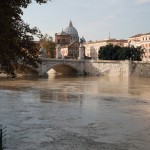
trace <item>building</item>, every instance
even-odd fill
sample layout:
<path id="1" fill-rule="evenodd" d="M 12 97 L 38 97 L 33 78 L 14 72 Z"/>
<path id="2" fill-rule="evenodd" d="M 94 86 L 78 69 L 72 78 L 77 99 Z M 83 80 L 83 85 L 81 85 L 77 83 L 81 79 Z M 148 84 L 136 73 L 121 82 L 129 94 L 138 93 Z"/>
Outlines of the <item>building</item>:
<path id="1" fill-rule="evenodd" d="M 85 50 L 85 54 L 86 56 L 91 58 L 94 59 L 98 59 L 98 53 L 101 46 L 105 46 L 109 44 L 117 45 L 122 47 L 122 45 L 123 47 L 125 42 L 126 44 L 127 40 L 122 40 L 110 39 L 106 39 L 104 40 L 98 41 L 92 42 L 92 41 L 85 43 L 84 44 Z"/>
<path id="2" fill-rule="evenodd" d="M 55 33 L 55 44 L 59 44 L 58 43 L 62 46 L 69 45 L 70 44 L 70 40 L 71 36 L 62 30 L 63 31 L 59 33 Z"/>
<path id="3" fill-rule="evenodd" d="M 61 53 L 63 58 L 72 58 L 77 59 L 79 55 L 79 42 L 77 41 L 74 42 L 68 45 L 64 46 L 61 47 Z"/>
<path id="4" fill-rule="evenodd" d="M 78 32 L 74 26 L 73 25 L 71 21 L 70 20 L 69 25 L 64 31 L 62 30 L 63 31 L 59 33 L 55 33 L 55 42 L 56 44 L 60 44 L 61 48 L 61 51 L 62 57 L 71 58 L 77 58 L 79 54 L 79 39 Z"/>
<path id="5" fill-rule="evenodd" d="M 142 60 L 145 61 L 150 61 L 150 33 L 145 33 L 147 34 L 138 34 L 131 37 L 129 37 L 128 42 L 129 45 L 132 46 L 136 47 L 141 46 L 144 50 L 144 54 Z"/>
<path id="6" fill-rule="evenodd" d="M 143 49 L 144 47 L 144 53 L 145 53 L 143 57 L 143 61 L 150 61 L 150 33 L 148 33 L 141 36 L 141 45 Z"/>
<path id="7" fill-rule="evenodd" d="M 144 34 L 139 34 L 135 35 L 131 37 L 128 38 L 128 46 L 132 46 L 136 47 L 141 46 L 141 36 Z"/>

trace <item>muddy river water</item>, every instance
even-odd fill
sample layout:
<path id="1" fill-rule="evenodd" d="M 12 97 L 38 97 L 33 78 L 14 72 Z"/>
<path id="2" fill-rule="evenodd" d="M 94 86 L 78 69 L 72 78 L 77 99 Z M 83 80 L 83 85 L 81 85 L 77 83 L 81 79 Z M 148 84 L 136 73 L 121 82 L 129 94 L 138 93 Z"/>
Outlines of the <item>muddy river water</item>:
<path id="1" fill-rule="evenodd" d="M 149 150 L 150 148 L 150 78 L 132 78 L 128 79 L 124 78 L 108 77 L 82 77 L 52 76 L 47 79 L 37 79 L 33 78 L 23 79 L 18 78 L 17 80 L 13 81 L 7 80 L 4 78 L 0 78 L 0 124 L 6 126 L 7 132 L 6 138 L 7 140 L 7 149 L 10 150 Z"/>

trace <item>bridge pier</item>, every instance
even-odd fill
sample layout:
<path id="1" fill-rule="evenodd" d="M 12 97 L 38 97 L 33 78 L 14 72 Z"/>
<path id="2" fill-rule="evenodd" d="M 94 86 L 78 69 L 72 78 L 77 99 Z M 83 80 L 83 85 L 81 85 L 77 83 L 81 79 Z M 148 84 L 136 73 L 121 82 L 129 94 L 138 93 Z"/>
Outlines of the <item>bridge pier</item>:
<path id="1" fill-rule="evenodd" d="M 79 62 L 78 67 L 79 65 L 78 70 L 78 75 L 85 75 L 85 70 L 84 72 L 85 64 L 84 65 L 85 61 L 82 59 L 83 60 L 78 60 Z"/>
<path id="2" fill-rule="evenodd" d="M 48 77 L 47 70 L 47 65 L 45 64 L 41 64 L 39 67 L 39 71 L 37 72 L 39 72 L 38 76 L 41 77 Z"/>

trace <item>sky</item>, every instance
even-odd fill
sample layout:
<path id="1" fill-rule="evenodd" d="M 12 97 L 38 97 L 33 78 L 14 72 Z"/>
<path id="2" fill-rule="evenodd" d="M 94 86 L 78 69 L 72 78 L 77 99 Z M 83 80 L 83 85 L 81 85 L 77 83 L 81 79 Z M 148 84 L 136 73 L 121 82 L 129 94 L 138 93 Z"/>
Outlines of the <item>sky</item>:
<path id="1" fill-rule="evenodd" d="M 22 17 L 24 21 L 32 27 L 36 26 L 41 30 L 42 34 L 47 34 L 54 38 L 55 34 L 60 32 L 66 28 L 69 24 L 70 20 L 72 21 L 73 25 L 77 30 L 80 37 L 84 36 L 87 41 L 92 40 L 92 41 L 105 39 L 109 37 L 109 32 L 111 38 L 122 39 L 126 39 L 134 35 L 141 33 L 146 33 L 150 32 L 150 0 L 51 0 L 53 1 L 46 4 L 39 5 L 34 2 L 27 7 L 27 8 L 23 10 L 24 13 Z"/>

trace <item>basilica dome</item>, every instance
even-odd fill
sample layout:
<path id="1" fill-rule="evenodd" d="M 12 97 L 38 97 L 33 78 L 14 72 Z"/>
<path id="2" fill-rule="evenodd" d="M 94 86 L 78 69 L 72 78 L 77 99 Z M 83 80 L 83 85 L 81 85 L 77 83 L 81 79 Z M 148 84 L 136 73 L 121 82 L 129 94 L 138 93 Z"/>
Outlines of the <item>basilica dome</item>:
<path id="1" fill-rule="evenodd" d="M 72 36 L 72 43 L 74 41 L 78 41 L 79 40 L 78 33 L 76 29 L 77 28 L 74 28 L 71 21 L 70 20 L 69 26 L 63 31 L 65 32 L 71 36 Z"/>

